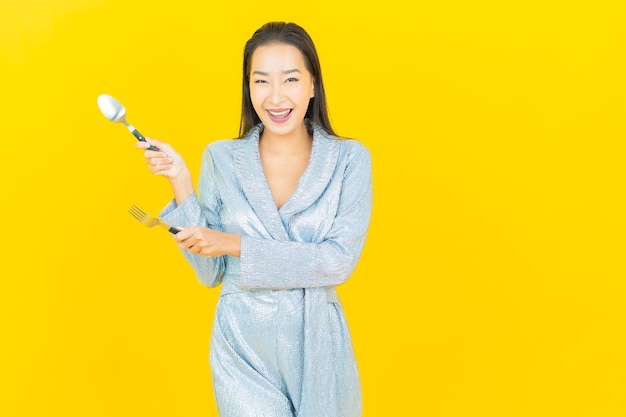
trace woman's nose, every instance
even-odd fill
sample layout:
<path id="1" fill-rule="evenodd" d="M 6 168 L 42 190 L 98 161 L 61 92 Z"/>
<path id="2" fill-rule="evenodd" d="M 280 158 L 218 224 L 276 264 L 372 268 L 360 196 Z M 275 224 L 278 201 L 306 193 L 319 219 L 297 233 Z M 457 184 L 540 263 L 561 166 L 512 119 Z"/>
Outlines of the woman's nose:
<path id="1" fill-rule="evenodd" d="M 274 85 L 271 87 L 270 96 L 270 103 L 278 105 L 282 102 L 283 96 L 282 86 L 280 85 Z"/>

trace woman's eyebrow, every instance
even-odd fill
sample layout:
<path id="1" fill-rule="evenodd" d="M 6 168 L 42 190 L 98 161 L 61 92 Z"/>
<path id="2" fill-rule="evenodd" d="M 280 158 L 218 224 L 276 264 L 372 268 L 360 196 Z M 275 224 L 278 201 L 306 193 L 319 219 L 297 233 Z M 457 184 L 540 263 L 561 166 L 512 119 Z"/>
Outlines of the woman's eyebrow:
<path id="1" fill-rule="evenodd" d="M 269 74 L 269 73 L 257 70 L 255 71 L 253 71 L 252 74 L 255 75 L 268 76 Z M 288 69 L 290 70 L 286 70 L 282 71 L 282 74 L 288 74 L 296 72 L 300 73 L 300 70 L 296 69 Z"/>

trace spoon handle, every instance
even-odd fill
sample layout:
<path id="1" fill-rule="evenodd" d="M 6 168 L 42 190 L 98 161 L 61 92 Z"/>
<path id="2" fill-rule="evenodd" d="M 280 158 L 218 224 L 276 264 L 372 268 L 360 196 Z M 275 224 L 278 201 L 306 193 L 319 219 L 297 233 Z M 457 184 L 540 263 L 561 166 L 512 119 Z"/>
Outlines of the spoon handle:
<path id="1" fill-rule="evenodd" d="M 131 131 L 132 134 L 140 141 L 144 142 L 146 141 L 142 134 L 136 129 L 133 128 Z M 148 149 L 151 150 L 156 151 L 160 150 L 159 149 L 151 145 Z"/>

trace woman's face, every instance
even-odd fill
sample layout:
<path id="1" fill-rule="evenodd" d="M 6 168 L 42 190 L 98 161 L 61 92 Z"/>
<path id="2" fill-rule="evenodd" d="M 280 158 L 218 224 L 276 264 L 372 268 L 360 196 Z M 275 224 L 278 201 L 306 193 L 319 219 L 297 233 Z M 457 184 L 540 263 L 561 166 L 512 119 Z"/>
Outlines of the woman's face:
<path id="1" fill-rule="evenodd" d="M 314 79 L 306 68 L 303 56 L 297 48 L 291 45 L 283 43 L 273 43 L 258 47 L 253 53 L 251 60 L 250 73 L 250 97 L 254 108 L 265 128 L 264 132 L 268 132 L 273 135 L 284 136 L 301 133 L 304 128 L 303 120 L 307 110 L 310 99 L 314 96 Z"/>

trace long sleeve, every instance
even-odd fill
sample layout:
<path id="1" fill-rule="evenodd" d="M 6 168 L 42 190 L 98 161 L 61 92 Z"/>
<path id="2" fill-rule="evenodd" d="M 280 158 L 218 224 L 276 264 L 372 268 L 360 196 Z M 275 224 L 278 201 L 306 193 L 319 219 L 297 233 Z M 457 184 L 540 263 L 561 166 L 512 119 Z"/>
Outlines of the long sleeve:
<path id="1" fill-rule="evenodd" d="M 354 270 L 363 248 L 371 214 L 372 199 L 371 158 L 369 151 L 361 145 L 353 147 L 347 164 L 343 172 L 336 172 L 335 176 L 343 174 L 337 212 L 330 228 L 322 241 L 312 243 L 265 239 L 243 235 L 241 242 L 241 288 L 246 289 L 278 289 L 335 286 L 345 282 Z"/>
<path id="2" fill-rule="evenodd" d="M 214 179 L 214 171 L 210 153 L 207 148 L 202 163 L 199 185 L 200 199 L 195 193 L 185 200 L 181 205 L 177 206 L 175 201 L 171 201 L 163 210 L 160 216 L 167 223 L 174 226 L 188 227 L 193 226 L 201 226 L 221 231 L 222 229 L 219 213 L 220 200 L 217 194 Z M 221 283 L 225 269 L 225 257 L 207 257 L 191 254 L 183 249 L 183 254 L 194 270 L 199 281 L 207 287 L 215 287 Z"/>

